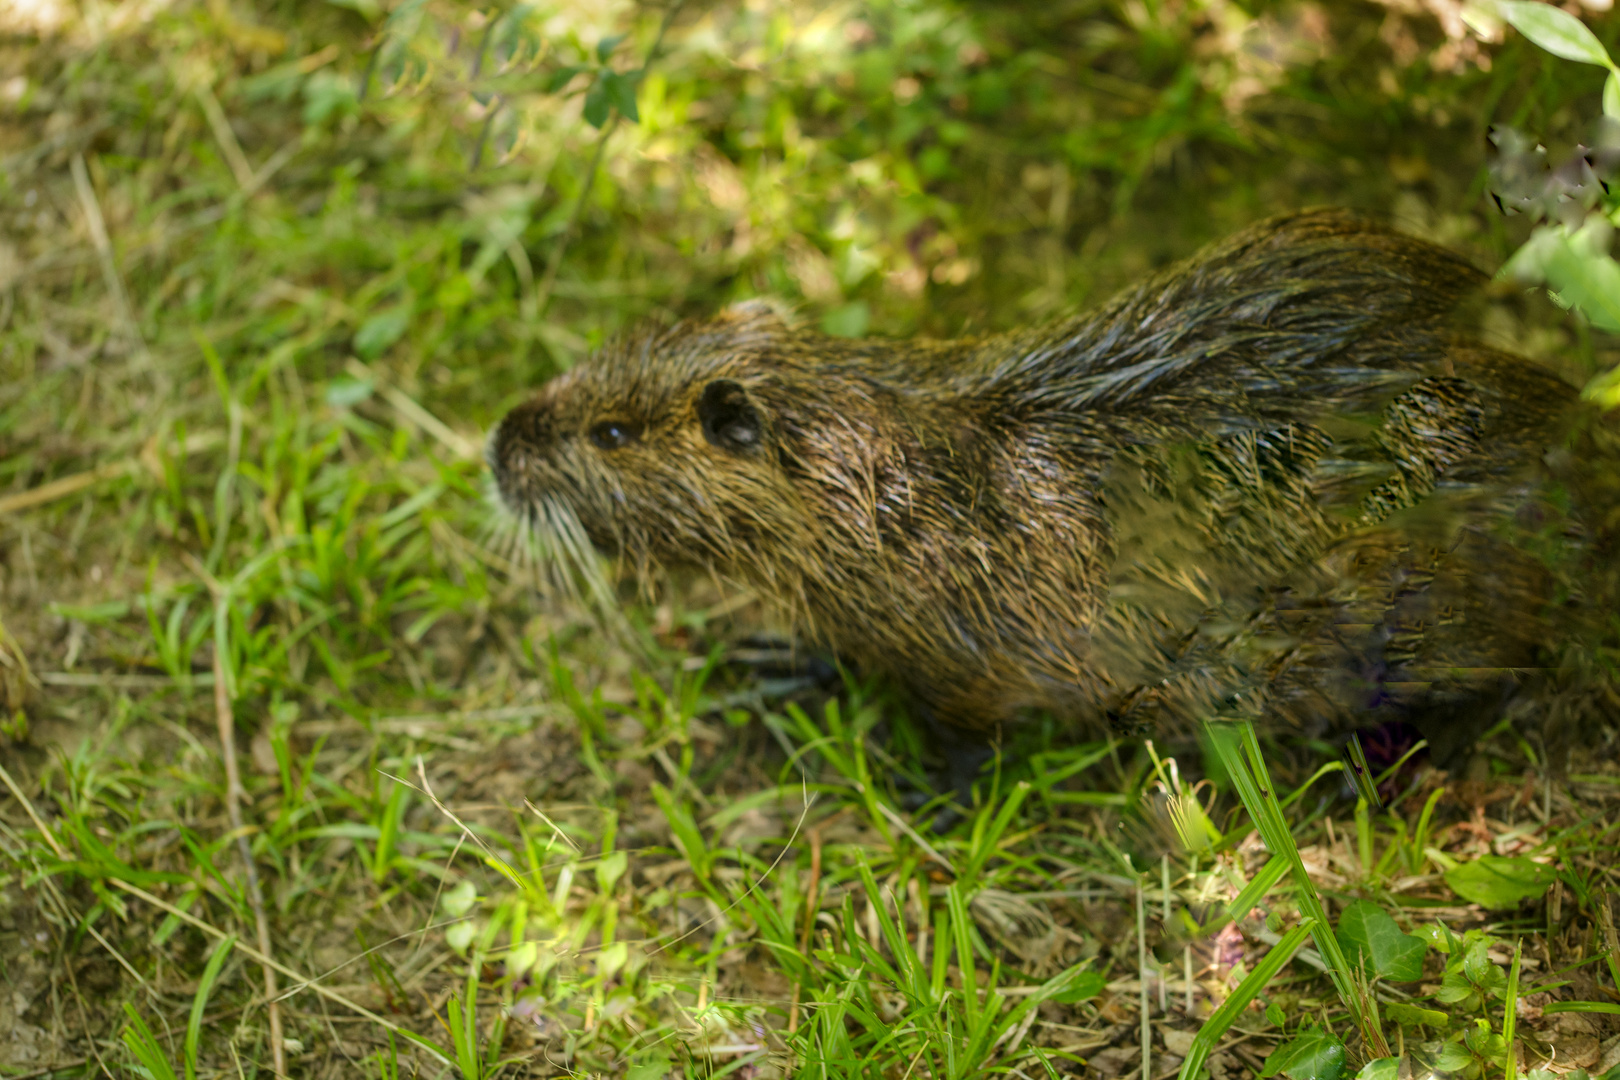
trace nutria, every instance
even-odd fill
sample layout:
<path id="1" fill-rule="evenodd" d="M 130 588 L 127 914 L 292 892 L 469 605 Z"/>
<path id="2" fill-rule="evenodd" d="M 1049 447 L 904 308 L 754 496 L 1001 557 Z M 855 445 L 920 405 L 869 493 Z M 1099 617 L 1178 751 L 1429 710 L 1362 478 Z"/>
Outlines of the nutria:
<path id="1" fill-rule="evenodd" d="M 1538 508 L 1543 458 L 1576 394 L 1546 369 L 1467 339 L 1451 323 L 1457 304 L 1485 280 L 1464 258 L 1346 212 L 1326 210 L 1270 219 L 1159 273 L 1095 311 L 1037 329 L 956 341 L 845 340 L 797 329 L 759 302 L 627 339 L 550 382 L 504 418 L 490 440 L 489 461 L 504 506 L 572 551 L 592 545 L 645 576 L 681 564 L 746 584 L 774 603 L 804 636 L 861 665 L 887 670 L 937 722 L 984 731 L 1033 708 L 1130 732 L 1218 713 L 1264 714 L 1311 734 L 1389 719 L 1478 731 L 1545 659 L 1543 612 L 1553 590 L 1548 569 L 1507 535 Z"/>

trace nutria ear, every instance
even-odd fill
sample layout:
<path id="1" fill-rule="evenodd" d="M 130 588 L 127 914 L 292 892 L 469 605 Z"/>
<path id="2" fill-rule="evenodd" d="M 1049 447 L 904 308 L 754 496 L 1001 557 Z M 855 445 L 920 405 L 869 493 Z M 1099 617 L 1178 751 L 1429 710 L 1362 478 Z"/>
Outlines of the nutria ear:
<path id="1" fill-rule="evenodd" d="M 698 416 L 706 439 L 712 445 L 738 453 L 753 451 L 761 442 L 763 423 L 761 413 L 751 401 L 745 389 L 735 381 L 722 379 L 711 382 L 704 388 L 697 405 Z"/>
<path id="2" fill-rule="evenodd" d="M 719 321 L 730 323 L 741 322 L 757 323 L 761 322 L 772 323 L 785 329 L 788 324 L 787 310 L 781 302 L 767 298 L 755 298 L 731 303 L 718 316 Z"/>

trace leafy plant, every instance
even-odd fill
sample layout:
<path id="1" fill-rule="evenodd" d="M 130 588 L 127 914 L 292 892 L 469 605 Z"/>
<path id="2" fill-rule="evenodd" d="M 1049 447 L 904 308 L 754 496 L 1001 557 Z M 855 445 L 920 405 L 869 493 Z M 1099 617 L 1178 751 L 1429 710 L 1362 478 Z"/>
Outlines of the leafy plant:
<path id="1" fill-rule="evenodd" d="M 193 998 L 183 1044 L 182 1063 L 184 1080 L 197 1080 L 199 1049 L 206 1007 L 224 963 L 232 954 L 236 939 L 233 934 L 217 944 L 205 966 Z M 145 1021 L 132 1005 L 126 1002 L 124 1010 L 129 1022 L 122 1034 L 123 1042 L 151 1080 L 179 1080 L 169 1058 Z"/>
<path id="2" fill-rule="evenodd" d="M 1453 1005 L 1463 1012 L 1477 1012 L 1487 1004 L 1506 995 L 1508 980 L 1501 967 L 1489 959 L 1488 951 L 1498 940 L 1480 931 L 1468 931 L 1448 956 L 1437 1000 L 1444 1004 Z"/>
<path id="3" fill-rule="evenodd" d="M 1293 1080 L 1335 1080 L 1342 1075 L 1346 1062 L 1346 1050 L 1342 1041 L 1330 1032 L 1313 1026 L 1307 1026 L 1288 1041 L 1279 1045 L 1265 1060 L 1260 1076 L 1267 1078 L 1281 1073 Z"/>
<path id="4" fill-rule="evenodd" d="M 1378 1021 L 1375 999 L 1359 991 L 1357 977 L 1330 926 L 1322 900 L 1302 860 L 1280 806 L 1252 723 L 1244 722 L 1213 722 L 1207 726 L 1212 742 L 1249 816 L 1274 858 L 1285 860 L 1294 885 L 1296 901 L 1312 928 L 1312 935 L 1340 998 L 1369 1045 L 1382 1054 L 1388 1051 Z"/>
<path id="5" fill-rule="evenodd" d="M 1404 933 L 1384 909 L 1368 901 L 1355 901 L 1339 915 L 1336 935 L 1344 955 L 1359 962 L 1367 975 L 1385 978 L 1397 982 L 1411 982 L 1420 978 L 1427 946 L 1423 939 Z"/>
<path id="6" fill-rule="evenodd" d="M 1537 226 L 1530 238 L 1504 265 L 1501 274 L 1529 284 L 1547 283 L 1556 302 L 1581 314 L 1599 329 L 1620 333 L 1620 265 L 1610 253 L 1615 224 L 1620 224 L 1620 192 L 1600 182 L 1570 185 L 1553 178 L 1546 181 L 1547 192 L 1559 200 L 1556 204 L 1536 199 L 1533 193 L 1515 190 L 1515 208 L 1525 209 L 1537 216 L 1556 216 L 1560 220 Z M 1503 19 L 1540 47 L 1558 57 L 1608 69 L 1601 103 L 1612 143 L 1620 131 L 1620 68 L 1600 41 L 1580 19 L 1555 6 L 1528 0 L 1476 0 L 1469 8 L 1475 20 Z M 1619 369 L 1596 374 L 1583 390 L 1583 396 L 1606 408 L 1620 405 L 1620 373 Z M 1499 139 L 1508 154 L 1522 159 L 1529 156 L 1504 133 Z"/>
<path id="7" fill-rule="evenodd" d="M 1446 871 L 1446 882 L 1459 896 L 1490 909 L 1514 908 L 1523 901 L 1537 899 L 1544 895 L 1557 879 L 1557 872 L 1551 867 L 1522 856 L 1507 857 L 1485 854 L 1476 859 L 1457 864 Z"/>

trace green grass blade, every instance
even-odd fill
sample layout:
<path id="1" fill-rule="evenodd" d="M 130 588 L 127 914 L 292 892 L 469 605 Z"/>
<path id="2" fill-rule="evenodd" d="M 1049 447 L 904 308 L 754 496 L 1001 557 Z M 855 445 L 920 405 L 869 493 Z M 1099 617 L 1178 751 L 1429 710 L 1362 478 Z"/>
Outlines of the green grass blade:
<path id="1" fill-rule="evenodd" d="M 1377 794 L 1377 787 L 1372 778 L 1370 767 L 1358 734 L 1352 733 L 1347 749 L 1350 760 L 1352 777 L 1356 789 L 1360 797 L 1370 807 L 1382 808 L 1382 803 Z"/>
<path id="2" fill-rule="evenodd" d="M 1424 860 L 1424 851 L 1428 844 L 1428 836 L 1434 811 L 1441 798 L 1447 793 L 1447 788 L 1441 787 L 1432 792 L 1426 802 L 1413 833 L 1407 858 L 1409 872 L 1416 873 L 1422 868 Z"/>
<path id="3" fill-rule="evenodd" d="M 405 802 L 410 788 L 403 782 L 389 781 L 390 791 L 382 812 L 372 868 L 373 880 L 379 884 L 383 882 L 393 861 L 394 845 L 403 815 Z"/>
<path id="4" fill-rule="evenodd" d="M 237 938 L 233 933 L 221 941 L 208 960 L 193 999 L 184 1042 L 184 1068 L 186 1080 L 195 1080 L 197 1073 L 197 1061 L 204 1014 L 209 997 L 224 963 L 233 951 Z"/>
<path id="5" fill-rule="evenodd" d="M 960 882 L 974 883 L 989 858 L 995 853 L 997 845 L 1011 823 L 1020 806 L 1031 790 L 1031 785 L 1026 781 L 1020 781 L 1013 789 L 981 835 L 976 837 L 973 849 L 961 875 Z"/>
<path id="6" fill-rule="evenodd" d="M 1516 941 L 1506 988 L 1504 1001 L 1503 1042 L 1505 1049 L 1505 1080 L 1517 1080 L 1517 1057 L 1514 1045 L 1516 1017 L 1516 1007 L 1518 1002 L 1522 947 L 1522 940 Z"/>
<path id="7" fill-rule="evenodd" d="M 1240 920 L 1289 873 L 1290 865 L 1287 859 L 1275 857 L 1266 863 L 1212 922 L 1200 929 L 1200 936 L 1207 936 L 1216 932 L 1228 923 Z"/>
<path id="8" fill-rule="evenodd" d="M 935 908 L 933 935 L 933 953 L 930 985 L 931 995 L 934 1000 L 940 999 L 944 994 L 946 976 L 953 943 L 953 939 L 949 932 L 950 913 L 948 907 Z"/>
<path id="9" fill-rule="evenodd" d="M 1178 1080 L 1194 1080 L 1201 1072 L 1207 1059 L 1226 1032 L 1249 1005 L 1291 959 L 1315 928 L 1314 923 L 1309 918 L 1287 932 L 1201 1027 L 1178 1075 Z"/>
<path id="10" fill-rule="evenodd" d="M 1620 1005 L 1612 1002 L 1584 1001 L 1560 1001 L 1550 1003 L 1542 1007 L 1543 1013 L 1554 1014 L 1567 1012 L 1572 1013 L 1596 1013 L 1620 1016 Z"/>
<path id="11" fill-rule="evenodd" d="M 130 1022 L 121 1035 L 129 1051 L 154 1080 L 179 1080 L 163 1049 L 144 1020 L 130 1003 L 124 1002 L 124 1008 Z"/>
<path id="12" fill-rule="evenodd" d="M 1347 962 L 1333 932 L 1319 894 L 1305 867 L 1277 801 L 1252 724 L 1227 722 L 1209 724 L 1211 738 L 1244 805 L 1267 847 L 1275 858 L 1285 859 L 1295 882 L 1297 899 L 1302 913 L 1310 922 L 1315 943 L 1325 962 L 1336 990 L 1359 1027 L 1365 1028 L 1362 1005 L 1354 993 Z"/>
<path id="13" fill-rule="evenodd" d="M 953 883 L 947 890 L 947 905 L 950 927 L 955 946 L 957 963 L 963 986 L 963 1008 L 966 1021 L 970 1030 L 976 1026 L 978 1005 L 974 954 L 971 937 L 971 919 L 959 883 Z"/>

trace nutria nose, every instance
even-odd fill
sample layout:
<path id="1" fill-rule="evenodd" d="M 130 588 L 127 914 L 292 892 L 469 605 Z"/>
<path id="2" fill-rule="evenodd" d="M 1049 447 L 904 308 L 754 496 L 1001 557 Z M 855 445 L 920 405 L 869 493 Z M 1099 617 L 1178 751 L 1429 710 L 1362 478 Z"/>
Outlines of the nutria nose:
<path id="1" fill-rule="evenodd" d="M 552 440 L 555 424 L 549 408 L 538 400 L 531 400 L 512 409 L 501 421 L 494 437 L 493 449 L 497 459 L 504 459 L 514 450 L 541 450 Z"/>
<path id="2" fill-rule="evenodd" d="M 554 438 L 555 424 L 551 408 L 537 400 L 532 400 L 512 409 L 500 422 L 490 440 L 487 456 L 487 462 L 503 492 L 509 494 L 536 460 L 547 452 Z"/>

